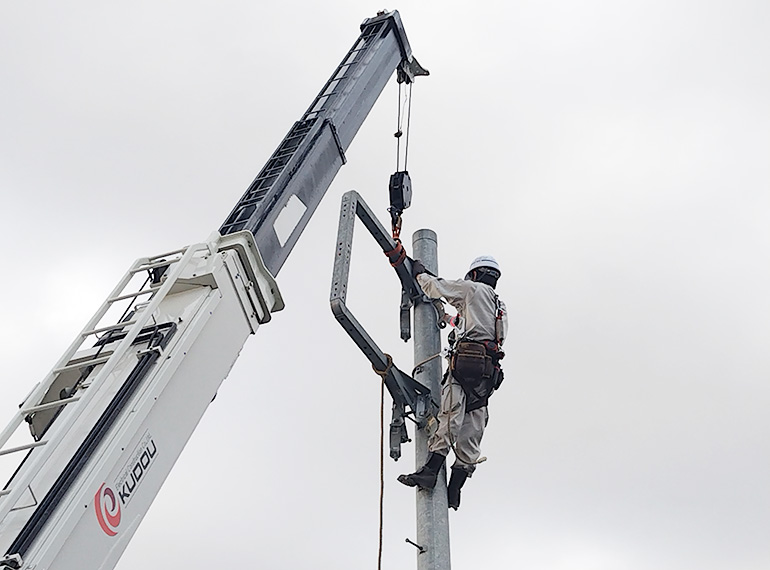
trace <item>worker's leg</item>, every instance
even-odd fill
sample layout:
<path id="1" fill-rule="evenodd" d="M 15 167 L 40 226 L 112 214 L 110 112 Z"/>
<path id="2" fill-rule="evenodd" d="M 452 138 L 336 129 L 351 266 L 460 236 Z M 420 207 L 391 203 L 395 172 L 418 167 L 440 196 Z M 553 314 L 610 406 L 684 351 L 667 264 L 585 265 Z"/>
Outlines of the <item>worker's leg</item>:
<path id="1" fill-rule="evenodd" d="M 455 447 L 456 460 L 452 468 L 462 469 L 468 472 L 469 477 L 473 473 L 480 455 L 480 446 L 484 431 L 488 421 L 488 408 L 485 406 L 466 413 L 457 438 L 454 443 Z"/>
<path id="2" fill-rule="evenodd" d="M 466 395 L 462 388 L 450 374 L 442 387 L 440 410 L 438 416 L 438 425 L 436 431 L 428 438 L 428 445 L 429 451 L 439 453 L 446 456 L 454 443 L 460 438 L 465 417 L 465 409 Z"/>
<path id="3" fill-rule="evenodd" d="M 406 486 L 413 487 L 417 486 L 424 489 L 433 489 L 437 483 L 438 476 L 445 461 L 445 455 L 434 452 L 430 452 L 426 464 L 413 474 L 402 474 L 396 479 Z"/>
<path id="4" fill-rule="evenodd" d="M 469 475 L 468 471 L 464 469 L 456 467 L 451 468 L 451 475 L 447 489 L 448 507 L 456 510 L 460 507 L 461 489 L 465 483 Z"/>
<path id="5" fill-rule="evenodd" d="M 428 446 L 429 454 L 426 464 L 414 473 L 401 475 L 397 478 L 400 483 L 413 487 L 417 486 L 427 489 L 431 489 L 435 486 L 439 471 L 454 441 L 460 435 L 465 407 L 465 394 L 461 387 L 449 375 L 443 385 L 440 410 L 438 416 L 438 425 L 436 431 L 428 438 Z"/>
<path id="6" fill-rule="evenodd" d="M 474 471 L 480 455 L 480 444 L 488 419 L 488 411 L 486 406 L 465 414 L 464 420 L 454 448 L 456 458 L 451 470 L 451 475 L 447 490 L 448 494 L 448 507 L 457 510 L 460 505 L 461 489 Z"/>

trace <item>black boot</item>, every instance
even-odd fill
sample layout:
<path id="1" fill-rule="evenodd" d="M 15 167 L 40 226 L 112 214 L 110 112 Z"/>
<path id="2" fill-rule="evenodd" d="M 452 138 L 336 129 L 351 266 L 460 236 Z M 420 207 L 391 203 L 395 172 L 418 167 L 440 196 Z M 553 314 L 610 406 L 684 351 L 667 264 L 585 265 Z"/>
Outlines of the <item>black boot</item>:
<path id="1" fill-rule="evenodd" d="M 398 481 L 410 487 L 418 486 L 423 489 L 434 489 L 439 472 L 446 457 L 440 454 L 431 452 L 425 465 L 416 472 L 412 474 L 399 475 Z"/>
<path id="2" fill-rule="evenodd" d="M 468 473 L 466 470 L 458 468 L 452 468 L 450 480 L 448 486 L 448 507 L 457 510 L 460 505 L 461 489 L 468 477 Z"/>

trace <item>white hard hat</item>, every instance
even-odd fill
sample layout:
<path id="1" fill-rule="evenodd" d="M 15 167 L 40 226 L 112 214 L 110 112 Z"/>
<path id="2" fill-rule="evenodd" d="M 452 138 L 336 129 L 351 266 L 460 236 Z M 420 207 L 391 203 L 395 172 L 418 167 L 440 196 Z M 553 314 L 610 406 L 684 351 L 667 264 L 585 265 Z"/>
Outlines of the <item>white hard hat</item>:
<path id="1" fill-rule="evenodd" d="M 468 271 L 469 272 L 481 267 L 486 267 L 494 269 L 501 273 L 500 267 L 498 263 L 494 257 L 487 255 L 483 255 L 485 256 L 480 256 L 474 259 L 469 268 Z"/>

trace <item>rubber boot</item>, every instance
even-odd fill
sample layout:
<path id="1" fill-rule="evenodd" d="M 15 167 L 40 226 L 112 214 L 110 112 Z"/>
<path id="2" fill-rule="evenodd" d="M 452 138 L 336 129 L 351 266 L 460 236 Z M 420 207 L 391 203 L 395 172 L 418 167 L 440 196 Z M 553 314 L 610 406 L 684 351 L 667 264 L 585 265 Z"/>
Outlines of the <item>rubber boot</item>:
<path id="1" fill-rule="evenodd" d="M 464 469 L 456 468 L 452 468 L 451 475 L 447 490 L 448 502 L 448 507 L 457 510 L 460 505 L 461 489 L 468 477 L 468 472 Z"/>
<path id="2" fill-rule="evenodd" d="M 425 465 L 416 472 L 411 474 L 403 474 L 398 477 L 398 481 L 407 486 L 412 487 L 417 486 L 423 489 L 433 489 L 437 481 L 437 477 L 446 457 L 440 454 L 431 452 Z"/>

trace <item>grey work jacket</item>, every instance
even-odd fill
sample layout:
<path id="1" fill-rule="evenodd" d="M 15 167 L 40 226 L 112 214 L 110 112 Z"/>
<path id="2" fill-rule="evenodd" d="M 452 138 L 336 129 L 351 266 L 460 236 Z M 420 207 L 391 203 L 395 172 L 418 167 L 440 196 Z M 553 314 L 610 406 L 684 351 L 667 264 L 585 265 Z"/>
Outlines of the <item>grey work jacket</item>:
<path id="1" fill-rule="evenodd" d="M 497 310 L 495 299 L 496 294 L 493 288 L 487 284 L 468 280 L 447 280 L 432 276 L 426 273 L 422 273 L 416 276 L 418 282 L 428 297 L 436 299 L 443 297 L 448 302 L 459 312 L 463 319 L 464 333 L 461 337 L 466 340 L 477 341 L 497 341 L 495 331 L 495 325 Z M 503 341 L 507 335 L 508 324 L 507 311 L 504 303 L 500 300 L 500 304 L 503 311 Z"/>

